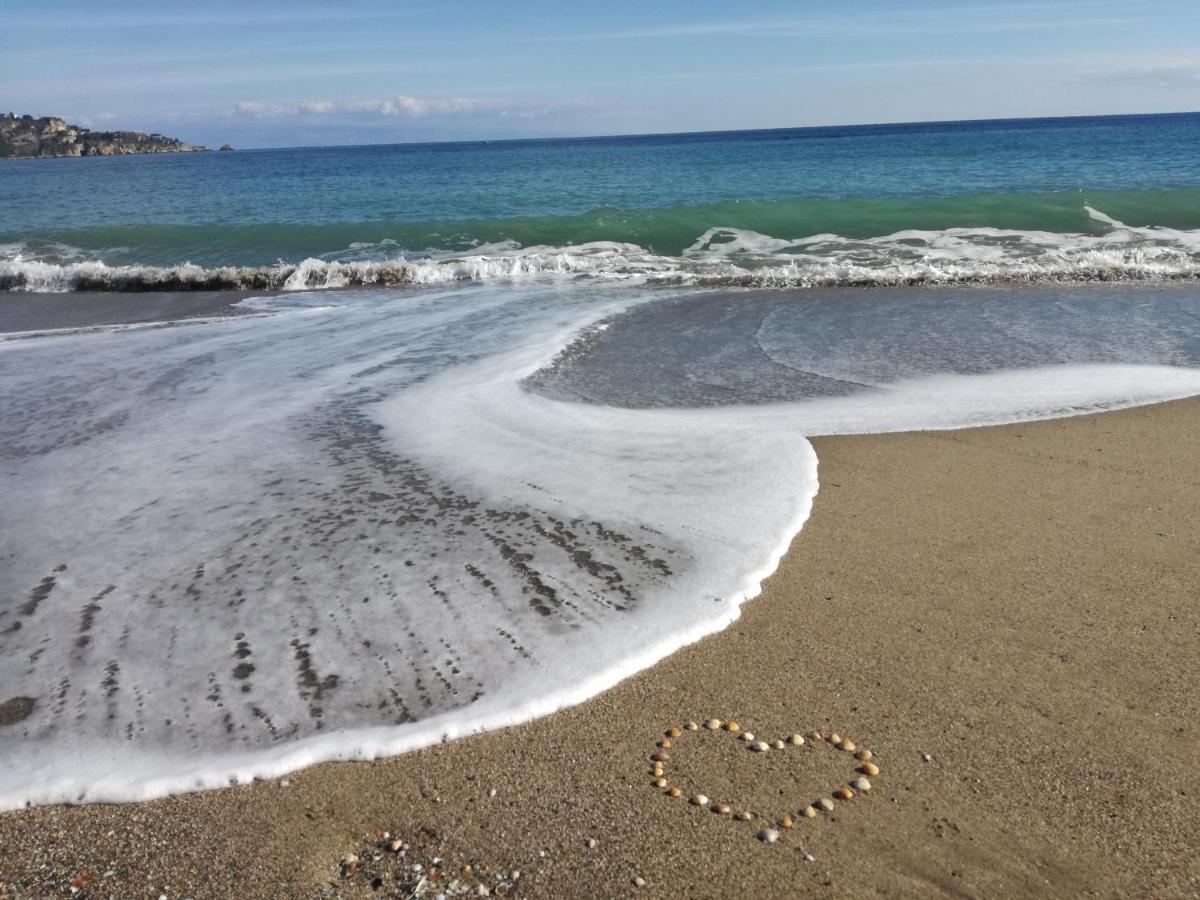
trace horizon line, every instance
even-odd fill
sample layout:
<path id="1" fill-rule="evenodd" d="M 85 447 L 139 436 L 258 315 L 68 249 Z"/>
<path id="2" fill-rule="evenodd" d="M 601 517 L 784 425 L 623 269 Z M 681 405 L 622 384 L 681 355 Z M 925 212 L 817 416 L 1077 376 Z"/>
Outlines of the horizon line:
<path id="1" fill-rule="evenodd" d="M 789 126 L 776 126 L 761 128 L 717 129 L 671 132 L 620 132 L 614 133 L 525 137 L 419 140 L 353 144 L 317 144 L 236 148 L 239 152 L 256 152 L 310 149 L 343 149 L 406 146 L 438 146 L 480 144 L 504 144 L 567 141 L 596 141 L 627 138 L 654 138 L 782 132 L 902 127 L 906 126 L 1065 121 L 1096 119 L 1120 119 L 1200 115 L 1200 109 L 1175 111 L 1060 115 L 1052 116 L 983 117 L 977 118 L 920 120 Z"/>

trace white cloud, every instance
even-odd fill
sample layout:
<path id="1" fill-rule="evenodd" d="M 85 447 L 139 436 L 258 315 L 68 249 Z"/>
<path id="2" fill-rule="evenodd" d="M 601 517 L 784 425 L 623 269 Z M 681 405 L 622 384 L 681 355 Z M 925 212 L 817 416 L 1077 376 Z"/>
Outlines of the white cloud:
<path id="1" fill-rule="evenodd" d="M 321 100 L 312 100 L 291 104 L 273 104 L 254 101 L 242 101 L 235 104 L 234 111 L 236 115 L 260 119 L 295 117 L 341 116 L 363 119 L 415 119 L 490 114 L 505 117 L 536 118 L 572 104 L 552 104 L 496 99 L 465 98 L 427 99 L 404 95 L 389 98 L 337 102 Z"/>
<path id="2" fill-rule="evenodd" d="M 1104 81 L 1149 87 L 1180 88 L 1200 88 L 1200 58 L 1148 63 L 1123 63 L 1104 66 L 1095 66 L 1073 72 L 1068 78 L 1073 81 Z"/>

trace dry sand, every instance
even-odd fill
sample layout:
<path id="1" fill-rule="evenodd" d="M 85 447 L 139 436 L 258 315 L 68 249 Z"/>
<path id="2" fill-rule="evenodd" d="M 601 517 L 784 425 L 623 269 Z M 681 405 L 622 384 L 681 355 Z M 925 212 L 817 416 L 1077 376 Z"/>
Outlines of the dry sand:
<path id="1" fill-rule="evenodd" d="M 439 885 L 487 883 L 513 896 L 982 896 L 1200 896 L 1200 523 L 1200 399 L 1148 408 L 1046 423 L 957 432 L 818 439 L 822 486 L 812 517 L 763 593 L 733 626 L 579 707 L 522 726 L 375 763 L 323 765 L 271 782 L 129 806 L 36 809 L 0 816 L 0 878 L 15 895 L 67 893 L 73 876 L 82 896 L 406 896 L 419 878 L 410 867 L 441 858 Z M 874 750 L 882 770 L 871 792 L 788 831 L 771 847 L 754 839 L 758 829 L 852 778 L 852 760 L 827 745 L 754 754 L 726 735 L 686 734 L 668 751 L 667 776 L 683 786 L 761 813 L 755 823 L 734 822 L 667 796 L 651 785 L 648 758 L 666 726 L 709 716 L 734 717 L 761 737 L 832 728 Z M 377 834 L 388 829 L 412 845 L 403 860 L 371 858 Z M 338 865 L 352 851 L 362 859 L 353 871 Z"/>

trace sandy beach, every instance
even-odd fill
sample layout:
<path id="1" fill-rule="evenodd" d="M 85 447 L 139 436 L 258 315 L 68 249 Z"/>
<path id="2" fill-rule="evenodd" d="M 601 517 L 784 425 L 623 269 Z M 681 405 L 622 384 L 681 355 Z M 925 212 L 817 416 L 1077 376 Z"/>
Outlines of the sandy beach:
<path id="1" fill-rule="evenodd" d="M 0 816 L 0 893 L 13 896 L 168 897 L 409 896 L 419 884 L 443 892 L 538 897 L 623 896 L 1196 896 L 1200 891 L 1200 789 L 1200 704 L 1195 673 L 1200 662 L 1200 538 L 1196 435 L 1200 433 L 1200 399 L 1095 416 L 967 431 L 818 439 L 822 486 L 812 516 L 778 570 L 736 624 L 579 707 L 518 727 L 379 762 L 321 765 L 275 781 L 135 805 L 32 809 Z M 685 794 L 676 800 L 652 783 L 650 757 L 668 727 L 709 718 L 734 719 L 762 739 L 833 730 L 872 750 L 880 770 L 869 791 L 809 820 L 798 811 L 855 777 L 856 760 L 825 742 L 754 754 L 727 732 L 683 732 L 666 750 L 665 777 Z M 756 815 L 745 823 L 688 804 L 695 792 Z M 780 831 L 774 845 L 756 839 L 764 827 Z"/>

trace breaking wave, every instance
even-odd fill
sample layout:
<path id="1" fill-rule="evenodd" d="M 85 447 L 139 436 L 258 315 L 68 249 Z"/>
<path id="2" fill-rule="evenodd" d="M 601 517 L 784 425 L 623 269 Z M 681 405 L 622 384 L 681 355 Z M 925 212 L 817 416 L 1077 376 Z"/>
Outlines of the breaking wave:
<path id="1" fill-rule="evenodd" d="M 1200 278 L 1200 229 L 1128 224 L 1085 204 L 1087 230 L 1067 232 L 987 226 L 961 226 L 933 229 L 906 228 L 875 237 L 855 237 L 829 231 L 792 239 L 733 225 L 709 226 L 677 253 L 664 253 L 631 241 L 594 240 L 576 244 L 526 246 L 514 239 L 474 245 L 467 251 L 427 249 L 414 254 L 391 239 L 352 242 L 343 250 L 272 265 L 169 265 L 113 264 L 69 246 L 12 244 L 0 250 L 0 290 L 50 292 L 82 291 L 301 290 L 381 285 L 439 284 L 494 279 L 511 279 L 548 274 L 640 279 L 677 285 L 785 287 L 1172 280 Z"/>

